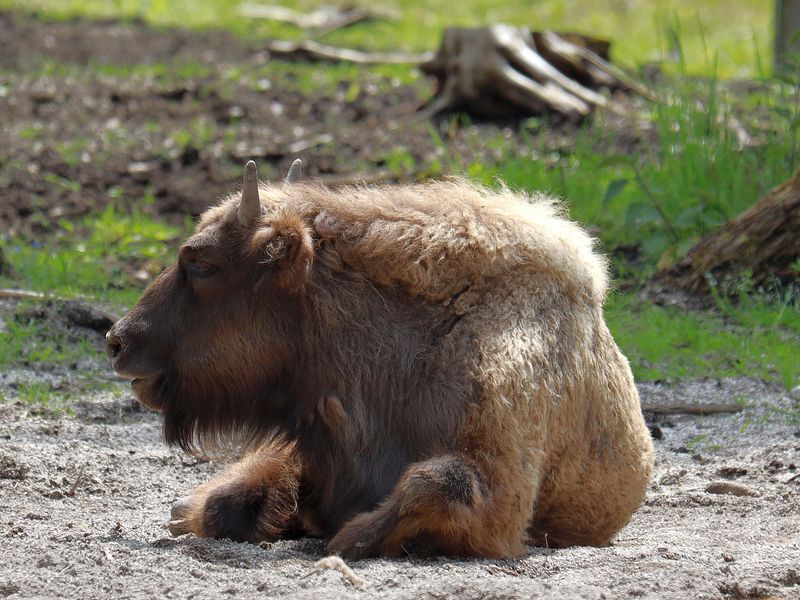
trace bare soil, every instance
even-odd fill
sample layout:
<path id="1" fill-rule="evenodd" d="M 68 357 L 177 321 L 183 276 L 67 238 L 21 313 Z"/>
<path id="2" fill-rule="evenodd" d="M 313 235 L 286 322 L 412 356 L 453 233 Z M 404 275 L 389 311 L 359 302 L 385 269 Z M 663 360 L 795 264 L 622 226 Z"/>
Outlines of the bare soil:
<path id="1" fill-rule="evenodd" d="M 102 22 L 81 20 L 50 22 L 14 13 L 0 13 L 0 222 L 12 233 L 40 234 L 50 232 L 63 219 L 73 219 L 111 203 L 128 207 L 137 202 L 141 209 L 176 221 L 201 212 L 240 181 L 244 161 L 256 158 L 262 178 L 282 178 L 294 158 L 303 158 L 305 175 L 335 183 L 409 179 L 430 174 L 430 165 L 438 162 L 445 173 L 449 167 L 447 154 L 458 156 L 465 166 L 478 159 L 497 159 L 502 153 L 531 154 L 530 134 L 519 120 L 469 123 L 444 119 L 434 123 L 414 116 L 433 91 L 433 80 L 420 79 L 408 86 L 363 69 L 355 78 L 332 86 L 322 82 L 315 93 L 307 94 L 309 83 L 292 71 L 290 63 L 272 60 L 259 42 L 241 40 L 224 31 L 154 30 L 139 22 Z M 628 150 L 653 134 L 645 124 L 611 115 L 608 143 Z M 549 122 L 538 129 L 536 146 L 543 155 L 574 143 L 578 130 L 569 123 Z"/>
<path id="2" fill-rule="evenodd" d="M 112 202 L 128 206 L 146 195 L 152 200 L 143 209 L 177 219 L 198 214 L 240 180 L 244 160 L 254 158 L 260 162 L 262 177 L 281 177 L 295 157 L 304 158 L 306 174 L 335 182 L 361 178 L 396 179 L 410 176 L 415 164 L 431 164 L 441 152 L 425 121 L 407 125 L 428 90 L 425 83 L 409 87 L 365 73 L 356 82 L 343 82 L 312 97 L 302 93 L 302 84 L 288 69 L 272 69 L 269 57 L 256 42 L 245 42 L 223 31 L 195 32 L 150 29 L 139 23 L 74 21 L 50 23 L 16 14 L 0 13 L 0 178 L 0 222 L 14 232 L 45 233 L 63 219 L 71 219 Z M 515 142 L 516 133 L 492 125 L 488 127 Z M 463 134 L 457 134 L 466 157 L 474 153 Z M 393 156 L 407 155 L 405 167 L 390 164 Z"/>
<path id="3" fill-rule="evenodd" d="M 172 501 L 220 471 L 233 456 L 189 457 L 162 444 L 159 416 L 140 409 L 101 359 L 102 328 L 55 305 L 31 309 L 0 300 L 0 329 L 21 314 L 51 323 L 51 335 L 69 345 L 83 342 L 96 350 L 89 355 L 52 364 L 21 364 L 0 374 L 0 597 L 39 598 L 265 597 L 340 598 L 800 598 L 800 402 L 778 387 L 745 378 L 640 384 L 643 401 L 655 403 L 741 403 L 745 410 L 735 415 L 650 417 L 658 454 L 656 472 L 643 506 L 611 546 L 605 548 L 531 549 L 526 556 L 511 560 L 404 559 L 358 561 L 350 565 L 368 584 L 351 584 L 337 571 L 316 571 L 313 564 L 324 556 L 324 543 L 313 538 L 258 545 L 170 536 L 165 526 Z M 175 220 L 200 212 L 239 179 L 244 158 L 259 157 L 268 176 L 280 176 L 297 155 L 305 159 L 308 173 L 335 181 L 365 172 L 386 179 L 413 175 L 390 164 L 393 150 L 409 151 L 417 164 L 428 164 L 442 156 L 425 122 L 400 126 L 429 92 L 424 82 L 406 88 L 365 74 L 357 95 L 350 97 L 347 83 L 316 97 L 307 97 L 290 75 L 261 76 L 267 58 L 255 42 L 244 42 L 222 32 L 153 31 L 139 23 L 44 22 L 33 18 L 0 13 L 0 225 L 8 233 L 48 234 L 64 219 L 71 220 L 114 201 L 127 206 L 148 195 L 142 209 Z M 493 152 L 473 140 L 500 135 L 521 153 L 529 147 L 514 124 L 474 124 L 453 129 L 444 139 L 467 158 Z M 548 128 L 549 144 L 570 143 L 575 131 L 565 126 Z M 64 402 L 33 400 L 28 392 L 38 384 Z M 167 78 L 133 67 L 154 63 L 168 64 Z M 620 144 L 636 143 L 637 133 L 620 125 Z M 254 69 L 256 77 L 230 77 L 231 67 Z M 193 75 L 174 76 L 181 65 L 203 65 Z M 119 64 L 133 69 L 119 74 Z"/>
<path id="4" fill-rule="evenodd" d="M 15 400 L 20 383 L 44 378 L 54 389 L 69 389 L 76 375 L 69 368 L 42 373 L 32 369 L 16 369 L 0 375 L 0 393 L 8 398 L 0 410 L 0 597 L 139 598 L 165 597 L 430 598 L 800 598 L 800 425 L 787 423 L 782 413 L 798 406 L 780 389 L 749 379 L 643 384 L 640 389 L 644 402 L 739 402 L 747 406 L 740 414 L 709 417 L 674 416 L 652 424 L 658 453 L 655 475 L 643 506 L 611 546 L 603 548 L 531 549 L 526 556 L 511 560 L 464 560 L 449 558 L 357 561 L 349 565 L 368 584 L 352 585 L 337 571 L 316 571 L 313 564 L 324 556 L 324 542 L 308 539 L 253 545 L 184 536 L 173 540 L 165 527 L 171 503 L 224 468 L 225 457 L 192 458 L 165 447 L 161 439 L 159 416 L 139 409 L 124 385 L 99 363 L 95 373 L 105 392 L 82 392 L 67 414 Z"/>

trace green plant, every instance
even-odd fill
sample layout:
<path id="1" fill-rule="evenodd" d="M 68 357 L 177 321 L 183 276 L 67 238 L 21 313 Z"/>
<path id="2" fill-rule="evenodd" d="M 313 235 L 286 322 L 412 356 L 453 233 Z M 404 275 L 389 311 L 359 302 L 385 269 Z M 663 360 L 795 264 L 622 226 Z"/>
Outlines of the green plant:
<path id="1" fill-rule="evenodd" d="M 686 447 L 693 455 L 701 452 L 709 452 L 719 450 L 722 446 L 713 440 L 709 434 L 698 434 L 692 438 L 686 443 Z"/>
<path id="2" fill-rule="evenodd" d="M 632 294 L 612 294 L 607 305 L 606 314 L 610 329 L 629 360 L 636 378 L 641 380 L 670 379 L 689 377 L 720 377 L 745 375 L 779 383 L 789 389 L 800 383 L 800 364 L 796 361 L 800 348 L 800 305 L 796 302 L 776 305 L 759 296 L 753 297 L 752 304 L 738 307 L 735 318 L 718 311 L 702 312 L 688 312 L 676 307 L 657 306 Z"/>
<path id="3" fill-rule="evenodd" d="M 69 405 L 70 401 L 69 396 L 58 391 L 49 384 L 44 382 L 34 381 L 21 384 L 17 390 L 17 399 L 22 402 L 30 406 L 34 411 L 41 412 L 46 412 L 53 415 L 68 414 L 72 414 L 73 410 Z"/>
<path id="4" fill-rule="evenodd" d="M 78 223 L 63 220 L 60 224 L 64 234 L 59 238 L 51 238 L 46 243 L 20 238 L 13 238 L 3 243 L 4 253 L 26 288 L 63 297 L 90 296 L 125 305 L 132 303 L 141 291 L 141 285 L 134 276 L 140 269 L 154 275 L 174 258 L 174 243 L 185 231 L 153 218 L 136 209 L 125 214 L 110 204 L 103 212 L 89 217 Z M 6 279 L 5 285 L 15 284 Z"/>

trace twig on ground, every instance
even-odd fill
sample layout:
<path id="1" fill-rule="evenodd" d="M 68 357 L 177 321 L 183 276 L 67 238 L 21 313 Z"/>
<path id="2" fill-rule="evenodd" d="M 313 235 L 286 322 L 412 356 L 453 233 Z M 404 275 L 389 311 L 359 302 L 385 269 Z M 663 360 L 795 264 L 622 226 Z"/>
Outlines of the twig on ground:
<path id="1" fill-rule="evenodd" d="M 335 570 L 342 574 L 343 578 L 352 585 L 369 585 L 369 581 L 358 575 L 338 556 L 333 555 L 324 558 L 318 561 L 314 565 L 314 569 L 303 577 L 308 577 L 314 574 L 318 574 L 326 570 Z"/>
<path id="2" fill-rule="evenodd" d="M 725 481 L 715 481 L 710 483 L 704 488 L 707 493 L 726 495 L 731 495 L 741 497 L 747 496 L 754 497 L 761 496 L 758 492 L 747 486 L 741 484 Z"/>
<path id="3" fill-rule="evenodd" d="M 85 465 L 82 465 L 79 470 L 78 474 L 74 482 L 70 488 L 65 494 L 65 495 L 70 497 L 74 496 L 77 489 L 80 484 L 84 479 Z"/>

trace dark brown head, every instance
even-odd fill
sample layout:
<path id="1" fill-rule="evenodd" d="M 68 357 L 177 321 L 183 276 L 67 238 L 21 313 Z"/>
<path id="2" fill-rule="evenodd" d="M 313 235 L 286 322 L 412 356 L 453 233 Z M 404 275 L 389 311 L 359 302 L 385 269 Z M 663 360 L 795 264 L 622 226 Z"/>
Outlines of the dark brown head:
<path id="1" fill-rule="evenodd" d="M 146 290 L 137 305 L 111 328 L 107 335 L 107 350 L 112 366 L 119 374 L 132 379 L 131 389 L 142 404 L 163 412 L 166 441 L 188 449 L 239 434 L 252 437 L 267 431 L 285 408 L 281 388 L 295 361 L 300 322 L 299 298 L 313 257 L 311 234 L 301 217 L 284 207 L 265 211 L 261 204 L 255 162 L 246 165 L 242 197 L 232 197 L 203 214 L 194 234 L 181 247 L 177 262 L 165 270 Z"/>

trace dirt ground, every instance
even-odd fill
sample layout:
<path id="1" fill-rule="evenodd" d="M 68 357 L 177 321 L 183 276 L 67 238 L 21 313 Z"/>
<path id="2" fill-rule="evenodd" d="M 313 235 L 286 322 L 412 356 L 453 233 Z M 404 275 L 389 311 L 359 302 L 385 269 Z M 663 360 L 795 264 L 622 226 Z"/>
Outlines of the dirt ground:
<path id="1" fill-rule="evenodd" d="M 181 223 L 185 214 L 196 215 L 239 182 L 245 160 L 256 158 L 262 179 L 282 178 L 294 158 L 304 159 L 304 174 L 333 184 L 363 180 L 384 181 L 415 178 L 437 163 L 446 172 L 450 154 L 460 157 L 464 167 L 477 158 L 498 158 L 501 153 L 531 154 L 531 143 L 517 123 L 457 123 L 446 120 L 432 127 L 430 121 L 415 119 L 415 113 L 432 91 L 433 82 L 421 79 L 409 86 L 364 70 L 352 80 L 330 86 L 321 81 L 315 94 L 287 62 L 275 69 L 258 41 L 243 41 L 223 31 L 152 30 L 139 22 L 95 22 L 80 20 L 52 23 L 19 14 L 0 12 L 0 184 L 3 190 L 0 219 L 10 233 L 45 234 L 62 219 L 73 219 L 111 202 L 128 206 L 137 201 L 141 209 Z M 612 114 L 608 143 L 630 148 L 651 134 L 646 123 L 623 122 Z M 539 133 L 542 157 L 574 143 L 578 130 L 572 125 L 552 123 Z"/>
<path id="2" fill-rule="evenodd" d="M 782 414 L 797 403 L 781 390 L 749 379 L 640 384 L 643 401 L 661 404 L 735 402 L 747 407 L 739 414 L 708 417 L 672 416 L 651 422 L 658 454 L 655 475 L 643 506 L 611 546 L 603 548 L 532 549 L 525 557 L 511 560 L 457 560 L 449 558 L 356 561 L 349 565 L 367 584 L 351 584 L 336 570 L 316 571 L 313 564 L 324 556 L 324 543 L 310 539 L 253 545 L 184 536 L 173 540 L 165 527 L 172 501 L 221 470 L 225 457 L 195 459 L 169 449 L 162 443 L 159 416 L 137 408 L 128 390 L 100 363 L 93 372 L 104 392 L 82 392 L 69 415 L 15 400 L 21 383 L 44 379 L 56 390 L 70 390 L 76 376 L 70 368 L 45 373 L 23 368 L 0 374 L 0 393 L 8 399 L 0 407 L 0 597 L 147 598 L 291 597 L 296 598 L 716 598 L 800 598 L 800 424 L 787 424 Z"/>
<path id="3" fill-rule="evenodd" d="M 245 159 L 256 158 L 263 179 L 283 176 L 294 158 L 303 157 L 307 174 L 333 183 L 361 178 L 398 179 L 410 174 L 414 164 L 431 164 L 442 151 L 424 121 L 406 127 L 426 92 L 424 83 L 411 87 L 365 74 L 358 82 L 347 82 L 308 96 L 290 69 L 272 70 L 268 57 L 255 42 L 244 42 L 224 32 L 154 31 L 137 22 L 125 23 L 76 21 L 50 23 L 16 14 L 0 13 L 0 178 L 3 190 L 0 220 L 12 232 L 43 233 L 62 219 L 72 219 L 111 202 L 128 205 L 146 195 L 151 199 L 142 209 L 181 220 L 185 214 L 196 215 L 239 181 Z M 465 156 L 473 154 L 463 133 L 458 135 Z M 493 132 L 515 141 L 515 133 L 490 126 Z"/>
<path id="4" fill-rule="evenodd" d="M 359 561 L 349 564 L 367 584 L 350 584 L 338 571 L 316 571 L 313 564 L 325 555 L 319 540 L 284 541 L 262 546 L 170 536 L 165 526 L 172 502 L 219 471 L 230 457 L 192 458 L 163 446 L 158 415 L 143 411 L 96 353 L 62 366 L 27 364 L 0 373 L 0 566 L 0 597 L 141 598 L 295 597 L 300 598 L 800 598 L 800 427 L 797 400 L 778 387 L 747 379 L 711 380 L 640 384 L 643 402 L 662 404 L 733 402 L 745 407 L 738 415 L 649 417 L 658 453 L 656 472 L 643 507 L 608 548 L 535 549 L 515 560 L 404 559 Z M 408 150 L 418 165 L 441 159 L 441 151 L 424 122 L 396 128 L 421 102 L 427 92 L 424 82 L 407 87 L 366 77 L 357 96 L 349 98 L 346 84 L 314 98 L 304 96 L 290 76 L 230 77 L 231 67 L 262 69 L 265 59 L 256 42 L 243 42 L 223 33 L 155 32 L 138 23 L 43 22 L 32 18 L 0 13 L 0 226 L 8 233 L 48 234 L 61 219 L 76 219 L 93 208 L 148 196 L 152 201 L 141 208 L 174 220 L 198 213 L 239 179 L 244 158 L 258 157 L 265 176 L 280 176 L 297 155 L 305 159 L 308 173 L 335 182 L 364 172 L 388 179 L 410 176 L 390 161 L 395 149 Z M 473 145 L 475 137 L 503 137 L 507 148 L 528 148 L 516 128 L 476 123 L 457 130 L 446 140 L 465 157 L 492 149 Z M 37 317 L 55 322 L 67 344 L 86 339 L 99 351 L 103 333 L 47 310 Z M 136 64 L 191 64 L 198 74 L 163 78 L 135 70 Z M 24 392 L 39 384 L 70 401 L 64 404 L 31 402 Z M 0 329 L 19 312 L 15 302 L 0 300 Z M 621 126 L 619 144 L 633 144 L 643 133 Z M 571 131 L 553 128 L 548 143 L 555 145 Z M 118 73 L 120 64 L 133 67 L 131 72 Z"/>

